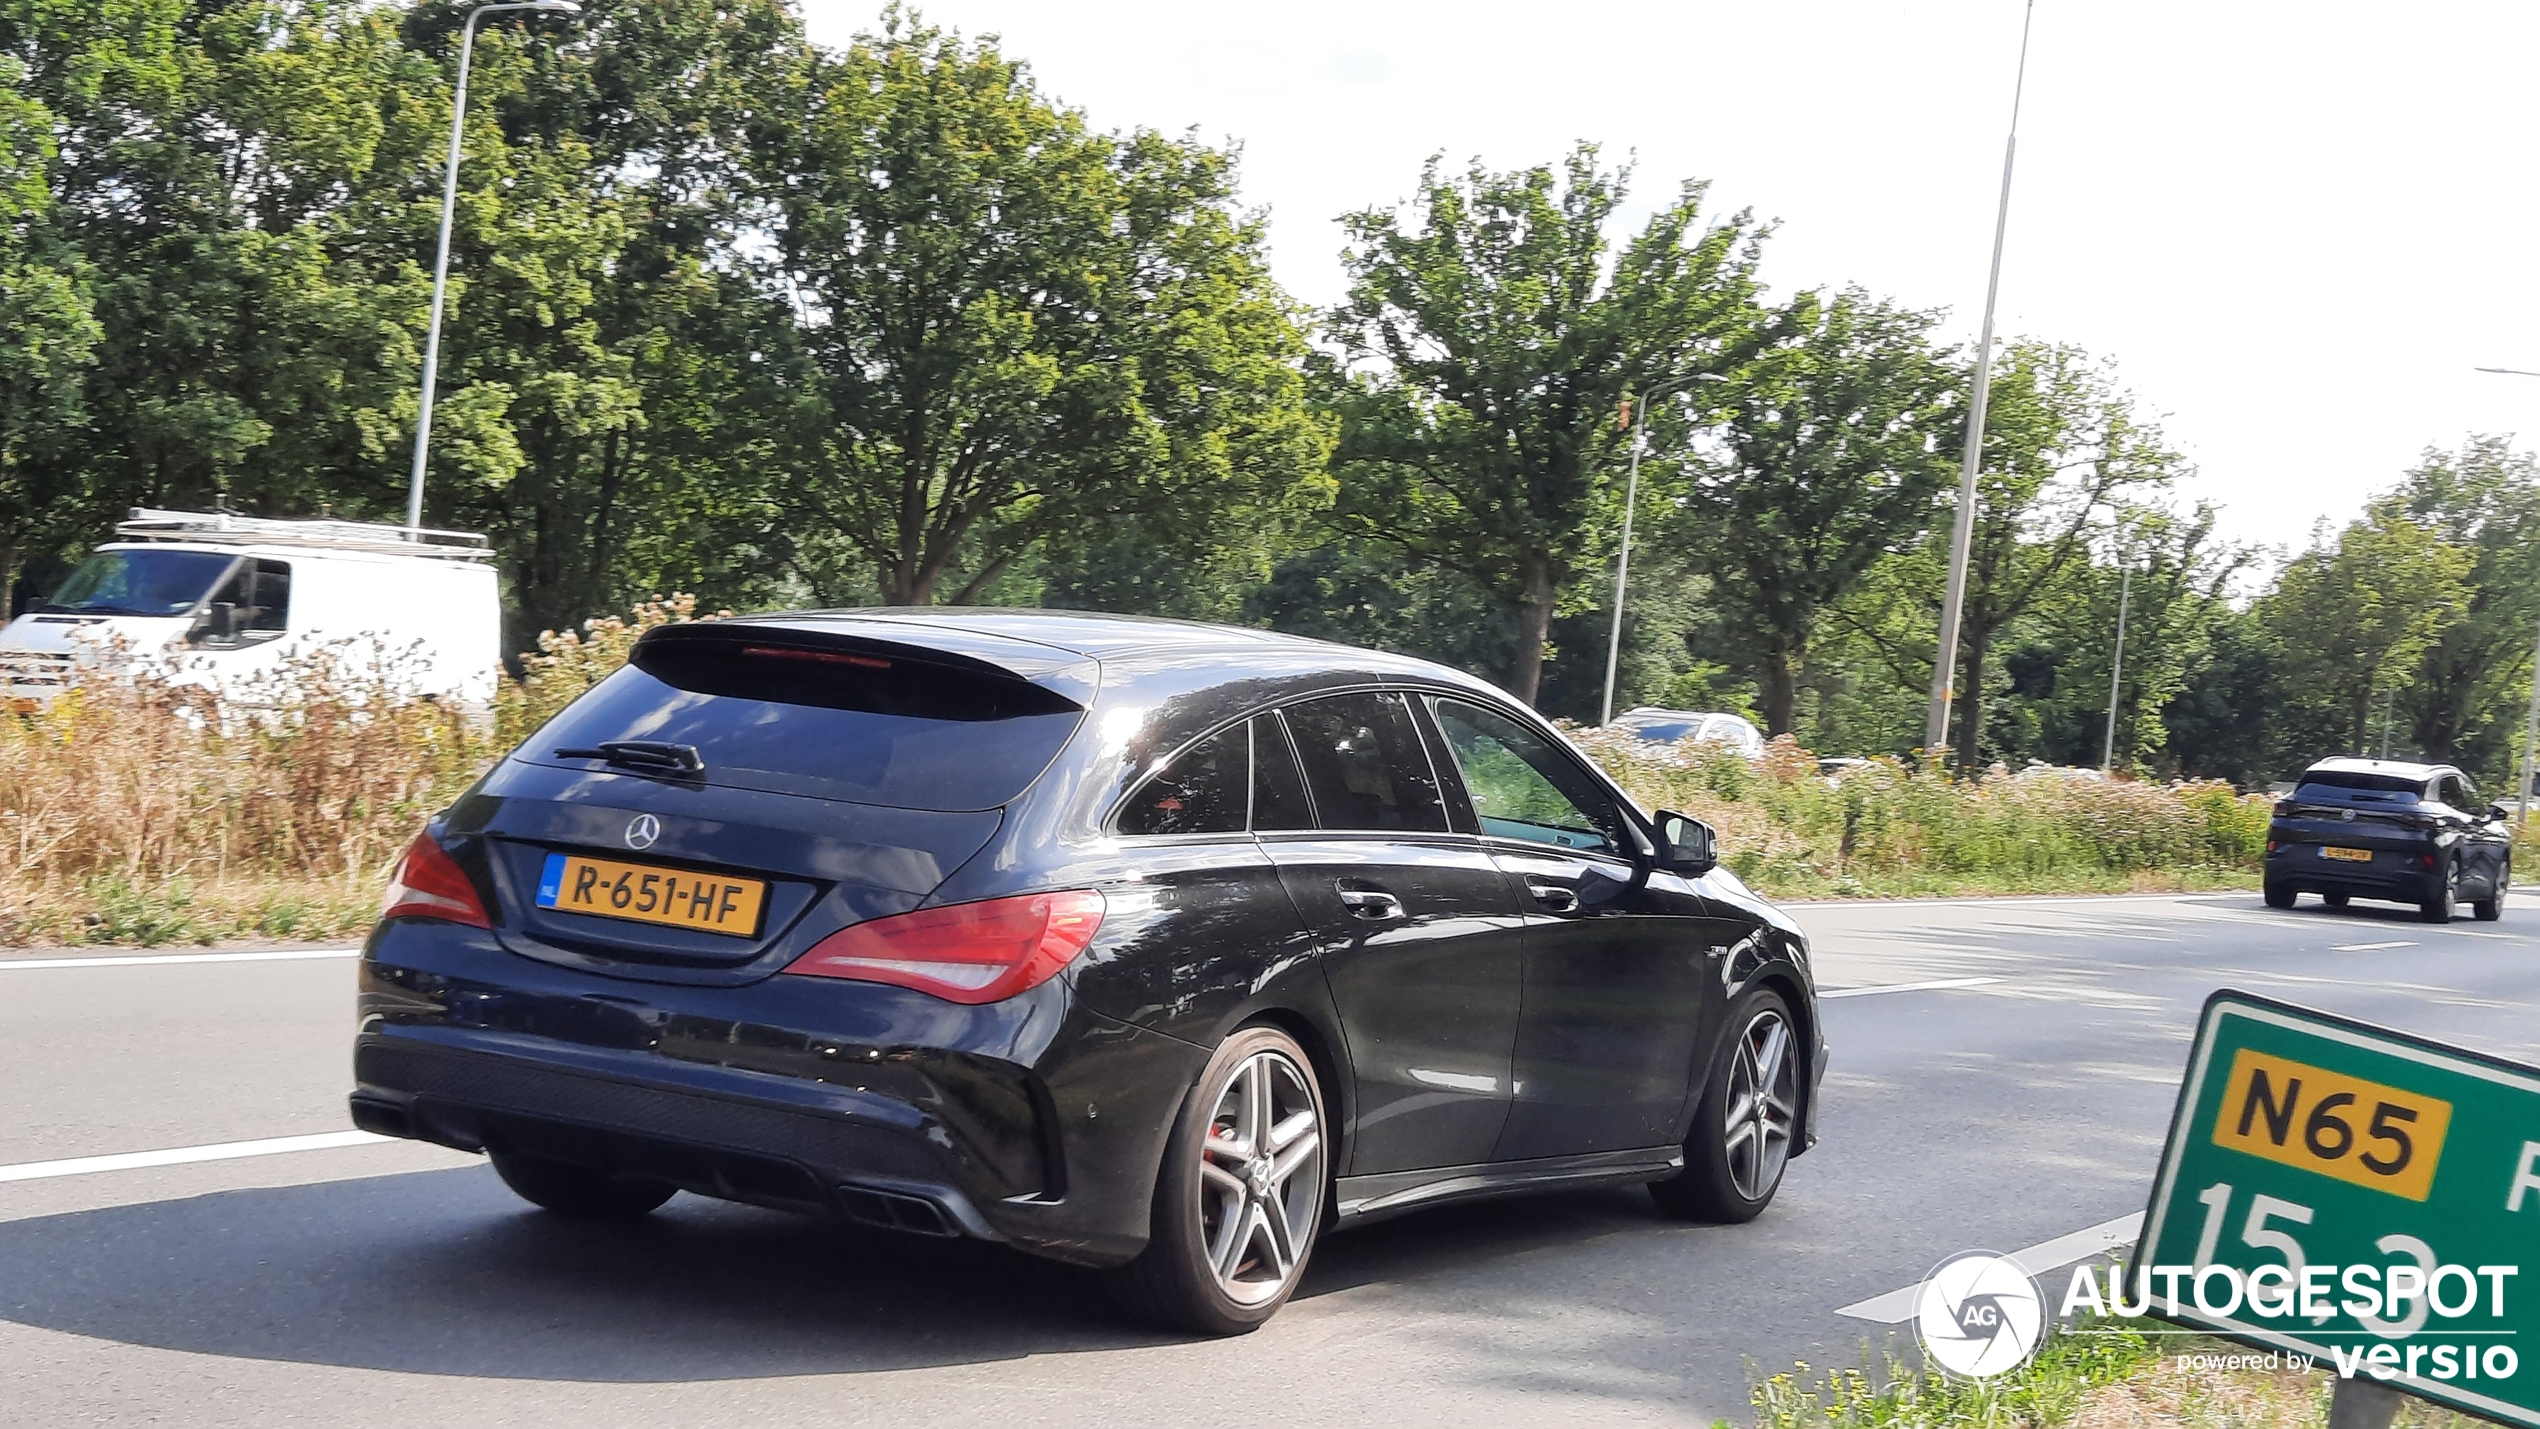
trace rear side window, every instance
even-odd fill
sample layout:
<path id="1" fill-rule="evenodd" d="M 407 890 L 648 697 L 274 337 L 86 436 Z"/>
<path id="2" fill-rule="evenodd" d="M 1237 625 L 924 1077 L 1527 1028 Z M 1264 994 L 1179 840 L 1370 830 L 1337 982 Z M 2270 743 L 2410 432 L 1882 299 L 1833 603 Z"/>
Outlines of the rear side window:
<path id="1" fill-rule="evenodd" d="M 1438 784 L 1406 704 L 1399 694 L 1373 693 L 1326 697 L 1289 707 L 1285 712 L 1320 826 L 1325 829 L 1442 832 L 1450 827 Z"/>
<path id="2" fill-rule="evenodd" d="M 1118 822 L 1119 832 L 1129 835 L 1159 835 L 1240 832 L 1246 828 L 1249 787 L 1251 782 L 1249 724 L 1239 724 L 1201 741 L 1143 784 L 1124 807 Z"/>
<path id="3" fill-rule="evenodd" d="M 1307 830 L 1314 827 L 1314 818 L 1305 793 L 1302 773 L 1281 716 L 1270 711 L 1252 719 L 1254 753 L 1252 827 L 1257 831 Z"/>
<path id="4" fill-rule="evenodd" d="M 1009 675 L 902 656 L 719 633 L 710 637 L 646 640 L 631 663 L 593 688 L 533 737 L 521 757 L 556 764 L 558 748 L 594 748 L 611 741 L 646 741 L 693 747 L 704 766 L 697 778 L 703 783 L 915 809 L 972 810 L 1002 806 L 1028 787 L 1064 745 L 1083 714 L 1079 705 L 1056 692 Z"/>

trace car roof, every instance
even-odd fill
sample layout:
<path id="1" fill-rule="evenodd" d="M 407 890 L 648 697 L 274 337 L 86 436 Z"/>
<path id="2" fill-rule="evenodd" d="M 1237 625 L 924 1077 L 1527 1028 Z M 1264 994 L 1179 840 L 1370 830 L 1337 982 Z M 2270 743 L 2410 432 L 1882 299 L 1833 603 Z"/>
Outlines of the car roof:
<path id="1" fill-rule="evenodd" d="M 859 607 L 739 617 L 750 624 L 941 646 L 998 664 L 1028 678 L 1051 666 L 1053 655 L 1102 661 L 1107 670 L 1131 679 L 1145 666 L 1171 666 L 1187 673 L 1193 657 L 1223 659 L 1230 680 L 1318 667 L 1421 680 L 1498 693 L 1495 688 L 1463 672 L 1422 659 L 1269 630 L 1156 617 L 1083 611 L 980 607 Z"/>
<path id="2" fill-rule="evenodd" d="M 2368 773 L 2403 779 L 2425 780 L 2444 774 L 2458 774 L 2458 770 L 2452 766 L 2413 762 L 2350 757 L 2332 757 L 2315 762 L 2305 770 L 2305 775 L 2318 772 Z"/>

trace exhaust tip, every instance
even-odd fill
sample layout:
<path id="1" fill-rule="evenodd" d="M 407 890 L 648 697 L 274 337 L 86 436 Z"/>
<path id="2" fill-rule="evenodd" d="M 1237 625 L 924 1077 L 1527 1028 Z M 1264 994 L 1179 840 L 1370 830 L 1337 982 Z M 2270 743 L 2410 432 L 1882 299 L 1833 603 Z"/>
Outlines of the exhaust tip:
<path id="1" fill-rule="evenodd" d="M 957 1238 L 960 1234 L 958 1228 L 935 1202 L 921 1197 L 857 1186 L 840 1186 L 839 1191 L 840 1204 L 849 1218 L 861 1224 L 913 1234 L 942 1238 Z"/>
<path id="2" fill-rule="evenodd" d="M 355 1094 L 349 1100 L 351 1119 L 357 1129 L 373 1134 L 414 1140 L 416 1134 L 408 1111 L 404 1106 Z"/>

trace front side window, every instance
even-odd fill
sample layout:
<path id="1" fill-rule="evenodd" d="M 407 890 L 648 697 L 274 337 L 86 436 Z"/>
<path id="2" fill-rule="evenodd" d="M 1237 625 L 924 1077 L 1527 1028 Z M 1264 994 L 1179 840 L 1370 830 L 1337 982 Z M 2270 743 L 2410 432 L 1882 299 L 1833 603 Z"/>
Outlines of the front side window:
<path id="1" fill-rule="evenodd" d="M 1388 693 L 1362 693 L 1310 700 L 1284 710 L 1320 827 L 1333 830 L 1444 832 L 1450 827 L 1437 780 L 1402 695 Z"/>
<path id="2" fill-rule="evenodd" d="M 1612 803 L 1561 751 L 1535 732 L 1500 714 L 1459 700 L 1431 698 L 1431 708 L 1460 772 L 1484 835 L 1607 853 L 1619 853 L 1620 819 Z"/>
<path id="3" fill-rule="evenodd" d="M 1247 826 L 1247 800 L 1251 784 L 1250 724 L 1238 724 L 1201 741 L 1142 784 L 1124 807 L 1118 821 L 1119 832 L 1129 835 L 1164 835 L 1241 832 Z"/>
<path id="4" fill-rule="evenodd" d="M 205 615 L 198 621 L 197 642 L 210 645 L 243 644 L 274 638 L 287 631 L 291 572 L 288 562 L 261 558 L 241 561 L 209 598 Z M 229 607 L 225 617 L 220 609 Z"/>

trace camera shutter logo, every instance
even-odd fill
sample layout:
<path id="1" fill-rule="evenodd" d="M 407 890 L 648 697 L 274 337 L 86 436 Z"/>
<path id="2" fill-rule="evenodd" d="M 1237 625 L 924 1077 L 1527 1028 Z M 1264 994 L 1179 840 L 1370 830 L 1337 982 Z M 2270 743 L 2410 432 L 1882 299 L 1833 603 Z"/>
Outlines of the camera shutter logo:
<path id="1" fill-rule="evenodd" d="M 631 819 L 624 831 L 624 840 L 629 848 L 637 850 L 647 849 L 655 843 L 660 833 L 660 825 L 655 815 L 643 814 Z"/>
<path id="2" fill-rule="evenodd" d="M 2043 1304 L 2033 1280 L 2018 1262 L 1987 1252 L 1966 1252 L 1943 1263 L 1927 1277 L 1916 1300 L 1916 1330 L 1927 1358 L 1944 1369 L 1969 1378 L 1989 1378 L 2024 1364 L 2039 1344 L 2044 1320 Z"/>

